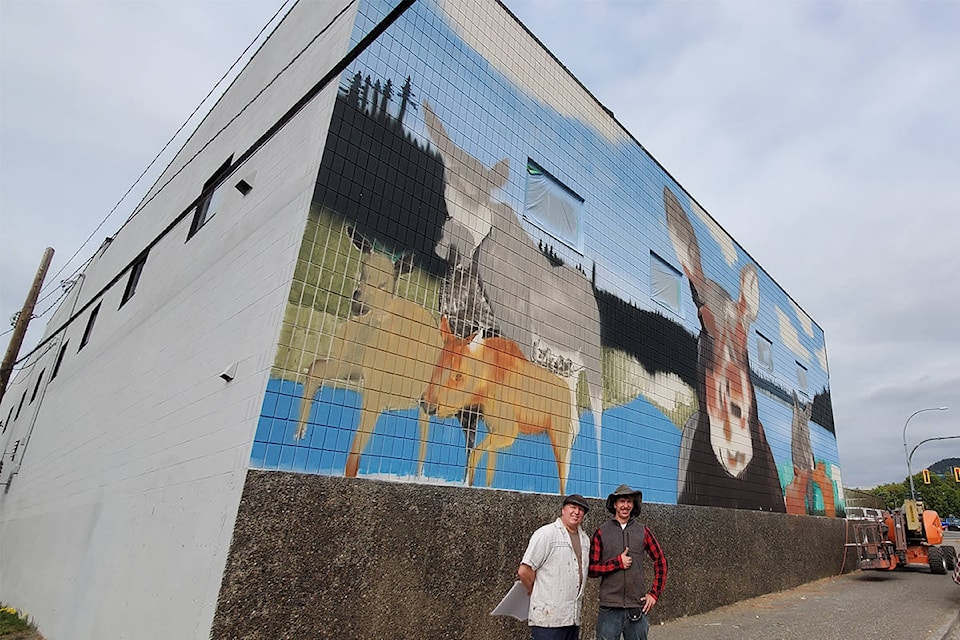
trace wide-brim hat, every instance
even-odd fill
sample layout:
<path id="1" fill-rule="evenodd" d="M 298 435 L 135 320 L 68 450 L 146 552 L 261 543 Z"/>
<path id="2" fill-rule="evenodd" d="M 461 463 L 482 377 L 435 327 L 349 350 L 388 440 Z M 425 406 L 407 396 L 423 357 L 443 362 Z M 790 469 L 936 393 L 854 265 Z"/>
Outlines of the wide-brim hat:
<path id="1" fill-rule="evenodd" d="M 585 513 L 589 511 L 589 507 L 586 502 L 585 498 L 579 494 L 572 494 L 567 496 L 563 498 L 562 507 L 568 504 L 572 504 L 578 506 L 583 509 Z"/>
<path id="2" fill-rule="evenodd" d="M 642 502 L 642 491 L 631 489 L 627 484 L 621 484 L 616 490 L 607 497 L 606 504 L 606 510 L 612 514 L 615 514 L 615 503 L 619 498 L 628 497 L 632 497 L 634 502 L 634 508 L 631 514 L 635 516 L 640 513 Z"/>

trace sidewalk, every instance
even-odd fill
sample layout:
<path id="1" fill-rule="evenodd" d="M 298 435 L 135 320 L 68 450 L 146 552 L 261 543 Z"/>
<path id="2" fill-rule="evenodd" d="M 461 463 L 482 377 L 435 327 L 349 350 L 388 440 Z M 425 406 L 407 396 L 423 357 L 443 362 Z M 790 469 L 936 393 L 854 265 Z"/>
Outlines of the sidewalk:
<path id="1" fill-rule="evenodd" d="M 650 628 L 650 640 L 834 640 L 864 639 L 877 640 L 960 640 L 960 587 L 947 575 L 932 575 L 925 569 L 885 572 L 857 572 L 814 582 L 780 593 L 762 596 L 699 615 L 683 618 Z"/>

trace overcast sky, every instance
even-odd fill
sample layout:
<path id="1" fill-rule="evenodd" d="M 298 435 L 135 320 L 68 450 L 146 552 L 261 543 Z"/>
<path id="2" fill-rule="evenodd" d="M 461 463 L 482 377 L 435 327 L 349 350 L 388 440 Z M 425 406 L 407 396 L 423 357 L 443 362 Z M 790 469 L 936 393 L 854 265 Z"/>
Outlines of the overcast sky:
<path id="1" fill-rule="evenodd" d="M 945 0 L 772 2 L 768 0 L 696 1 L 507 0 L 506 5 L 793 298 L 824 329 L 844 485 L 857 488 L 904 480 L 907 469 L 902 437 L 905 420 L 918 409 L 948 406 L 950 411 L 920 413 L 906 431 L 909 449 L 924 439 L 960 434 L 960 132 L 960 2 Z M 123 222 L 164 162 L 125 201 L 120 198 L 280 7 L 283 0 L 57 0 L 0 0 L 0 345 L 11 337 L 7 319 L 22 306 L 46 245 L 57 250 L 36 315 L 57 301 L 59 287 Z M 912 459 L 915 472 L 944 457 L 960 457 L 960 438 L 921 445 Z M 25 348 L 37 344 L 50 312 L 33 322 Z"/>

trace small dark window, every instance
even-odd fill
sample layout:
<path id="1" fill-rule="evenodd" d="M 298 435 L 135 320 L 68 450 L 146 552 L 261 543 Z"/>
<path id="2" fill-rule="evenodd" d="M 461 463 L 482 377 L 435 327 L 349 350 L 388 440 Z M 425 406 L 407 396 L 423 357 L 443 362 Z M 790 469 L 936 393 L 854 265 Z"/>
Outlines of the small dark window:
<path id="1" fill-rule="evenodd" d="M 223 191 L 223 182 L 230 173 L 233 155 L 231 155 L 227 160 L 205 183 L 202 190 L 203 197 L 197 205 L 188 234 L 187 240 L 193 237 L 203 225 L 215 215 L 221 204 Z"/>
<path id="2" fill-rule="evenodd" d="M 13 418 L 13 406 L 10 406 L 10 412 L 9 410 L 7 419 L 5 422 L 3 426 L 3 434 L 6 431 L 9 424 Z"/>
<path id="3" fill-rule="evenodd" d="M 18 419 L 22 409 L 27 394 L 26 389 L 22 395 L 21 399 L 18 405 L 16 413 L 14 417 L 14 420 Z"/>
<path id="4" fill-rule="evenodd" d="M 121 301 L 120 308 L 134 295 L 147 258 L 147 251 L 140 255 L 131 268 L 127 283 Z"/>
<path id="5" fill-rule="evenodd" d="M 38 378 L 33 391 L 31 395 L 30 401 L 31 405 L 36 398 L 37 394 L 45 373 L 45 369 L 41 371 L 41 372 Z"/>
<path id="6" fill-rule="evenodd" d="M 241 179 L 234 187 L 241 193 L 241 195 L 245 196 L 251 191 L 253 187 L 245 180 Z"/>
<path id="7" fill-rule="evenodd" d="M 51 381 L 56 377 L 59 371 L 67 349 L 68 341 L 62 345 L 59 353 L 53 370 L 51 376 Z"/>
<path id="8" fill-rule="evenodd" d="M 98 303 L 91 313 L 86 326 L 78 349 L 78 353 L 89 341 L 93 327 L 99 312 L 102 303 Z"/>

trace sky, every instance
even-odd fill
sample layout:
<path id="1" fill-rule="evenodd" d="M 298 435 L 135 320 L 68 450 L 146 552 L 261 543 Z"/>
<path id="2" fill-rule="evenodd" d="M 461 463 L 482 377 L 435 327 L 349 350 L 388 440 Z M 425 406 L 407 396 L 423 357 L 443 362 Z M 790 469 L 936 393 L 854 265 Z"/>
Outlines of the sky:
<path id="1" fill-rule="evenodd" d="M 843 485 L 863 488 L 906 479 L 905 424 L 907 450 L 930 438 L 960 435 L 960 338 L 953 323 L 960 317 L 960 30 L 960 3 L 952 0 L 822 0 L 771 2 L 764 0 L 504 0 L 507 6 L 619 121 L 809 314 L 825 333 Z M 0 0 L 0 340 L 5 347 L 13 330 L 7 321 L 23 304 L 46 246 L 57 250 L 20 357 L 39 341 L 61 291 L 60 286 L 117 230 L 218 93 L 206 96 L 237 60 L 244 61 L 257 46 L 245 51 L 284 3 L 280 0 Z M 960 457 L 960 438 L 923 443 L 911 458 L 915 473 L 944 457 Z M 125 194 L 159 153 L 159 159 L 134 189 Z M 916 411 L 947 406 L 947 411 Z"/>

